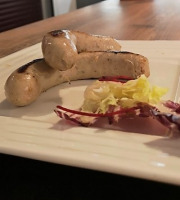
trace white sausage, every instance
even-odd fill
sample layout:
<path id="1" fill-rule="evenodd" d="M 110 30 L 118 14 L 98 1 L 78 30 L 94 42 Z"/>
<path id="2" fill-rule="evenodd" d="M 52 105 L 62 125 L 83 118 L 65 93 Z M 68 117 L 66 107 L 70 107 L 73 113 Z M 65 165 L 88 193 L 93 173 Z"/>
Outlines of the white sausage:
<path id="1" fill-rule="evenodd" d="M 76 31 L 60 30 L 56 31 L 49 32 L 43 39 L 42 44 L 42 50 L 44 55 L 44 59 L 38 59 L 29 63 L 28 63 L 16 70 L 10 75 L 5 84 L 5 93 L 8 101 L 17 106 L 24 106 L 30 104 L 37 99 L 40 94 L 50 88 L 63 82 L 82 79 L 95 78 L 99 78 L 103 76 L 118 76 L 122 75 L 129 76 L 133 78 L 136 78 L 142 74 L 149 76 L 149 66 L 147 58 L 140 55 L 128 52 L 120 52 L 121 47 L 117 40 L 109 37 L 92 35 Z"/>
<path id="2" fill-rule="evenodd" d="M 82 53 L 82 57 L 78 57 L 81 59 L 77 59 L 73 67 L 65 71 L 61 71 L 54 69 L 47 65 L 44 59 L 39 59 L 25 65 L 14 71 L 7 80 L 5 86 L 5 93 L 8 101 L 17 106 L 24 106 L 30 104 L 37 99 L 40 94 L 50 88 L 54 86 L 68 81 L 84 79 L 93 78 L 98 78 L 104 76 L 117 76 L 124 75 L 136 78 L 142 74 L 149 76 L 149 69 L 148 60 L 144 57 L 140 55 L 127 52 L 96 52 L 96 59 L 91 59 L 94 58 L 94 52 L 89 52 L 87 53 Z"/>
<path id="3" fill-rule="evenodd" d="M 77 58 L 80 57 L 82 52 L 89 52 L 94 51 L 92 52 L 101 51 L 113 51 L 111 50 L 119 51 L 121 50 L 121 46 L 116 39 L 110 38 L 112 37 L 102 36 L 92 35 L 85 33 L 77 31 L 61 30 L 57 30 L 46 34 L 43 39 L 42 44 L 42 50 L 46 63 L 48 64 L 53 68 L 61 70 L 65 70 L 69 69 L 73 66 Z"/>

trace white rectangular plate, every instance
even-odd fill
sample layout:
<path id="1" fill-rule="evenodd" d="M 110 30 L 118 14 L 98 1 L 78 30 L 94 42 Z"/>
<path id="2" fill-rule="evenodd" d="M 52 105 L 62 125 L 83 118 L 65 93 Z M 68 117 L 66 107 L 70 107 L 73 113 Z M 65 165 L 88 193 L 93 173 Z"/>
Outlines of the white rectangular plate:
<path id="1" fill-rule="evenodd" d="M 79 81 L 73 82 L 70 84 L 66 83 L 51 89 L 41 95 L 36 102 L 26 107 L 17 108 L 6 101 L 4 91 L 4 85 L 7 78 L 15 69 L 28 62 L 34 59 L 42 57 L 40 43 L 31 47 L 27 48 L 1 59 L 0 62 L 0 152 L 3 153 L 41 160 L 56 163 L 109 172 L 141 178 L 180 185 L 180 139 L 171 139 L 155 135 L 145 134 L 132 132 L 105 129 L 94 127 L 88 128 L 73 126 L 59 119 L 53 111 L 57 104 L 62 104 L 69 107 L 77 108 L 82 104 L 83 98 L 83 92 L 85 88 L 91 81 Z M 163 98 L 174 100 L 179 100 L 179 87 L 178 87 L 180 68 L 180 41 L 120 41 L 124 50 L 142 54 L 149 58 L 151 74 L 149 78 L 151 84 L 169 88 L 169 93 Z M 151 127 L 148 123 L 143 133 L 156 132 L 156 127 Z"/>

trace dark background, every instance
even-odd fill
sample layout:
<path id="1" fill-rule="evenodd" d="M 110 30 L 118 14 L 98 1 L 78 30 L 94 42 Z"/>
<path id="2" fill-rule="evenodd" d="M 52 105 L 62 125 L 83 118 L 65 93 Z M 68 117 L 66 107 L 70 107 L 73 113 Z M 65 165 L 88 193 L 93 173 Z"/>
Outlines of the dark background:
<path id="1" fill-rule="evenodd" d="M 41 0 L 0 0 L 0 32 L 6 31 L 15 28 L 31 23 L 38 21 L 43 19 L 43 15 L 42 6 Z M 101 0 L 78 0 L 76 1 L 77 7 L 77 9 L 86 6 L 103 1 Z M 49 3 L 49 4 L 52 16 L 54 15 L 53 10 L 53 4 L 51 0 L 45 0 L 51 3 Z"/>
<path id="2" fill-rule="evenodd" d="M 133 178 L 119 175 L 72 167 L 27 159 L 8 155 L 0 154 L 0 199 L 3 200 L 71 200 L 89 200 L 114 199 L 112 200 L 121 199 L 125 200 L 128 199 L 145 199 L 143 200 L 152 199 L 164 200 L 166 199 L 171 200 L 180 199 L 180 189 L 178 186 L 161 183 L 140 179 Z"/>

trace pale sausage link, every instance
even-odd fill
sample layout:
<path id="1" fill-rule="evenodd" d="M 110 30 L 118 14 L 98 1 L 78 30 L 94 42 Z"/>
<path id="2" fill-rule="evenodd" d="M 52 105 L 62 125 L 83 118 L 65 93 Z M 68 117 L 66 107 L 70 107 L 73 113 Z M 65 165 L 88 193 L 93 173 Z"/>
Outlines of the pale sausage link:
<path id="1" fill-rule="evenodd" d="M 119 51 L 121 50 L 121 46 L 118 42 L 118 41 L 110 37 L 104 36 L 92 35 L 85 33 L 77 31 L 61 30 L 57 30 L 49 33 L 44 36 L 42 43 L 42 51 L 46 62 L 53 68 L 61 70 L 66 70 L 70 68 L 75 64 L 77 58 L 78 60 L 81 55 L 81 52 L 109 51 L 116 50 L 114 51 Z"/>
<path id="2" fill-rule="evenodd" d="M 5 93 L 8 101 L 17 106 L 25 106 L 35 101 L 42 92 L 54 86 L 67 81 L 92 78 L 98 78 L 102 76 L 111 76 L 122 75 L 131 76 L 132 78 L 136 78 L 142 74 L 149 76 L 149 67 L 147 58 L 140 55 L 127 52 L 120 52 L 121 47 L 117 41 L 109 37 L 99 36 L 95 36 L 75 31 L 62 30 L 49 33 L 43 38 L 42 45 L 42 50 L 44 55 L 44 59 L 39 59 L 26 64 L 13 72 L 6 81 L 5 86 Z"/>
<path id="3" fill-rule="evenodd" d="M 47 65 L 44 59 L 40 59 L 25 65 L 13 72 L 7 80 L 5 86 L 5 93 L 8 101 L 17 106 L 24 106 L 30 104 L 37 99 L 40 94 L 48 89 L 61 83 L 69 81 L 85 79 L 94 78 L 98 78 L 104 76 L 115 76 L 122 75 L 129 76 L 133 78 L 136 78 L 142 74 L 149 76 L 148 60 L 144 57 L 137 54 L 126 52 L 96 52 L 97 57 L 95 60 L 90 57 L 94 57 L 94 52 L 89 52 L 88 54 L 82 53 L 83 59 L 77 60 L 77 63 L 71 68 L 65 71 L 61 71 L 54 69 Z"/>

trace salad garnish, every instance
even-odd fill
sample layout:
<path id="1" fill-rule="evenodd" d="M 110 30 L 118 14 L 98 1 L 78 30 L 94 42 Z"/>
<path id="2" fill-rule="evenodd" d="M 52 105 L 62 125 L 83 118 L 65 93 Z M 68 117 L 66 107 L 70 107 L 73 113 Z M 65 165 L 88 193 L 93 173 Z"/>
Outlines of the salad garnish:
<path id="1" fill-rule="evenodd" d="M 56 113 L 60 118 L 72 121 L 83 126 L 90 126 L 94 124 L 101 118 L 107 118 L 110 124 L 117 123 L 122 119 L 126 118 L 143 117 L 150 117 L 156 120 L 169 129 L 169 132 L 174 133 L 180 132 L 180 104 L 174 102 L 169 100 L 167 101 L 160 99 L 167 93 L 168 89 L 166 88 L 156 86 L 152 86 L 145 75 L 141 75 L 138 79 L 133 79 L 129 77 L 103 77 L 100 79 L 95 81 L 90 85 L 86 89 L 84 93 L 84 100 L 83 104 L 79 110 L 74 110 L 66 108 L 60 105 L 57 106 L 55 110 Z"/>

